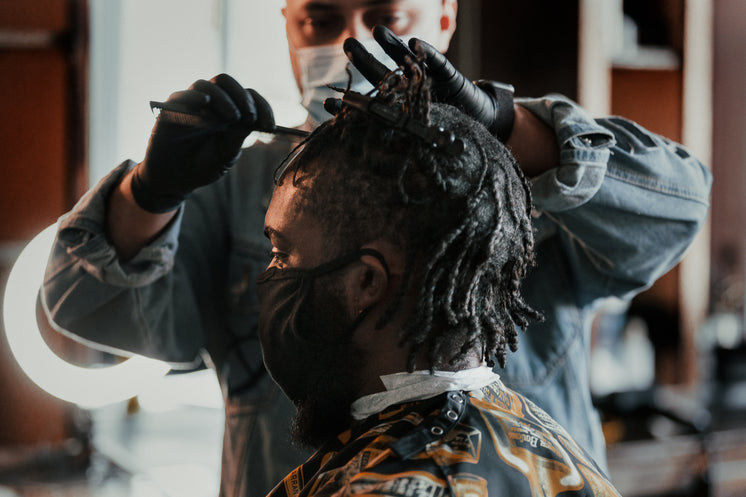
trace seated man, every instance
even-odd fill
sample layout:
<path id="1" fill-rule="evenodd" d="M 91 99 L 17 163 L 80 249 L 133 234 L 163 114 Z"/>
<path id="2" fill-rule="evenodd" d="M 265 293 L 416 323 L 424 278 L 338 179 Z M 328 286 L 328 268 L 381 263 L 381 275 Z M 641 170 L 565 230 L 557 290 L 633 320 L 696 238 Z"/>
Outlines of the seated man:
<path id="1" fill-rule="evenodd" d="M 530 187 L 509 151 L 481 125 L 451 106 L 430 103 L 429 81 L 414 64 L 407 79 L 393 73 L 385 78 L 374 98 L 347 91 L 332 120 L 320 125 L 280 171 L 265 221 L 265 232 L 272 244 L 272 262 L 256 281 L 260 304 L 259 332 L 266 368 L 298 409 L 293 432 L 295 442 L 320 450 L 275 487 L 270 495 L 619 495 L 591 457 L 549 415 L 523 396 L 505 387 L 492 369 L 491 357 L 504 364 L 508 350 L 517 347 L 517 327 L 541 316 L 525 303 L 519 288 L 533 257 Z"/>

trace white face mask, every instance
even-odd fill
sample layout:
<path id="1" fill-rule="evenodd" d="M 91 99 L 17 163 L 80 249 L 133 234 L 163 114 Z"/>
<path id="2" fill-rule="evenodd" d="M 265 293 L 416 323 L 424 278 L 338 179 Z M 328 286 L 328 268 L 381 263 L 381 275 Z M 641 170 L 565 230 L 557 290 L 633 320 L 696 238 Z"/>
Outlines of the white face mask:
<path id="1" fill-rule="evenodd" d="M 325 86 L 330 85 L 335 87 L 345 89 L 349 83 L 351 90 L 364 94 L 373 89 L 373 85 L 365 79 L 362 75 L 349 61 L 343 50 L 342 45 L 326 45 L 298 48 L 290 48 L 294 51 L 300 74 L 300 82 L 302 98 L 302 104 L 307 110 L 315 126 L 332 117 L 323 107 L 324 100 L 331 97 L 340 98 L 342 94 Z M 398 66 L 383 50 L 375 40 L 367 40 L 361 43 L 376 59 L 383 63 L 390 69 L 394 69 Z M 349 69 L 351 78 L 347 71 Z"/>

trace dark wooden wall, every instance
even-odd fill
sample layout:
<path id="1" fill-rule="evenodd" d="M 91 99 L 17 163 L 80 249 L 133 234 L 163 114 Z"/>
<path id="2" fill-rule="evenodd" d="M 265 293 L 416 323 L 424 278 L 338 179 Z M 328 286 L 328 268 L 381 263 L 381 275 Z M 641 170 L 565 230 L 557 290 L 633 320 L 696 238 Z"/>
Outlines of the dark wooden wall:
<path id="1" fill-rule="evenodd" d="M 13 261 L 22 246 L 71 207 L 87 185 L 85 159 L 87 127 L 87 4 L 82 0 L 3 0 L 0 4 L 0 145 L 0 254 L 0 283 L 4 287 Z M 70 406 L 48 395 L 30 382 L 10 355 L 4 331 L 0 338 L 0 446 L 28 445 L 60 442 L 70 435 Z"/>

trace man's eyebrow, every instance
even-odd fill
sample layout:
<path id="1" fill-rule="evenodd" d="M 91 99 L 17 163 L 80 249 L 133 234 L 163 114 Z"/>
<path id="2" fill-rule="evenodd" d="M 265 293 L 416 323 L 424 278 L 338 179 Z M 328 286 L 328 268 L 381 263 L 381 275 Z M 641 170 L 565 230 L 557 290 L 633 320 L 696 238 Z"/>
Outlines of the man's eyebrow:
<path id="1" fill-rule="evenodd" d="M 264 230 L 264 235 L 269 239 L 273 238 L 282 241 L 287 241 L 287 238 L 279 231 L 278 230 L 271 227 L 266 227 Z"/>
<path id="2" fill-rule="evenodd" d="M 303 6 L 303 9 L 309 12 L 312 11 L 330 11 L 339 8 L 335 5 L 322 2 L 309 2 Z"/>
<path id="3" fill-rule="evenodd" d="M 396 5 L 402 3 L 401 1 L 397 0 L 368 0 L 364 3 L 364 7 L 372 7 L 383 6 Z"/>
<path id="4" fill-rule="evenodd" d="M 383 5 L 390 4 L 394 4 L 401 3 L 400 1 L 394 0 L 369 0 L 365 2 L 366 7 L 367 6 Z"/>
<path id="5" fill-rule="evenodd" d="M 338 7 L 336 4 L 332 4 L 321 1 L 313 1 L 307 3 L 303 8 L 308 11 L 313 10 L 324 10 L 326 11 L 338 9 Z M 367 7 L 371 6 L 386 5 L 400 3 L 396 0 L 367 0 L 364 5 Z"/>

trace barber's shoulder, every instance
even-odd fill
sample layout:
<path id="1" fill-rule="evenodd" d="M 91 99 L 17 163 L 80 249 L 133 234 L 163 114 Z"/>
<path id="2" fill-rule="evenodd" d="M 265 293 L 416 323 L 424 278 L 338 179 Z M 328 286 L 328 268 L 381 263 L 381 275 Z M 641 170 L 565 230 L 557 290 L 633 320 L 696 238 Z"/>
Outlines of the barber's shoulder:
<path id="1" fill-rule="evenodd" d="M 243 148 L 240 156 L 232 170 L 242 170 L 249 166 L 255 173 L 264 174 L 269 171 L 272 175 L 278 166 L 292 151 L 298 142 L 276 139 L 267 142 L 258 140 L 249 146 Z"/>
<path id="2" fill-rule="evenodd" d="M 226 204 L 231 211 L 239 212 L 244 216 L 248 215 L 248 211 L 260 213 L 262 224 L 275 184 L 274 178 L 278 169 L 295 147 L 295 143 L 290 141 L 277 139 L 270 142 L 257 141 L 241 150 L 241 154 L 229 171 L 216 187 L 221 197 L 219 201 Z"/>
<path id="3" fill-rule="evenodd" d="M 269 156 L 280 155 L 284 156 L 291 152 L 300 142 L 300 139 L 289 138 L 284 136 L 281 136 L 276 138 L 267 140 L 262 139 L 258 139 L 242 149 L 242 155 L 259 156 Z"/>

